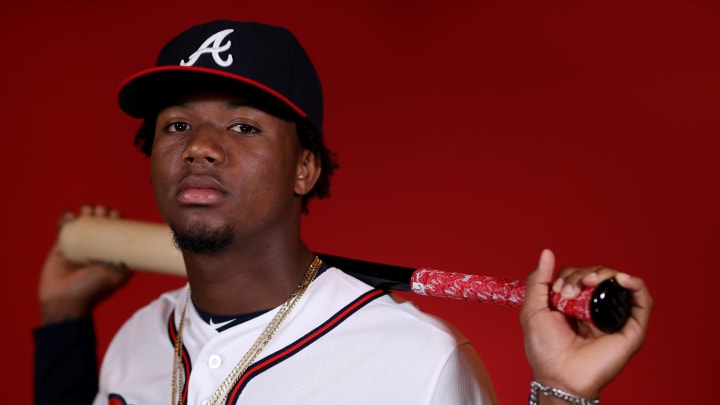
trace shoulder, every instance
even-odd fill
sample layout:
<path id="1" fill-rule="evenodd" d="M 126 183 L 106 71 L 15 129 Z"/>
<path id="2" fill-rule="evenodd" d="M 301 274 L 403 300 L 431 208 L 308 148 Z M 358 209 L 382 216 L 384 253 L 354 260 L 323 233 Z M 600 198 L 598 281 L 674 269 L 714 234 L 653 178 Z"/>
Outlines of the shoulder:
<path id="1" fill-rule="evenodd" d="M 170 369 L 162 367 L 152 367 L 156 364 L 172 364 L 174 322 L 170 322 L 173 311 L 177 312 L 177 307 L 184 305 L 187 294 L 187 285 L 183 288 L 165 293 L 137 311 L 124 323 L 115 335 L 105 353 L 101 366 L 98 399 L 105 399 L 112 393 L 121 393 L 143 397 L 158 395 L 161 389 L 151 384 L 152 389 L 148 389 L 148 381 L 164 381 Z M 152 399 L 149 403 L 156 403 Z"/>
<path id="2" fill-rule="evenodd" d="M 317 290 L 313 292 L 313 310 L 321 310 L 338 297 L 344 297 L 338 301 L 346 303 L 336 313 L 352 312 L 309 353 L 332 353 L 332 364 L 326 367 L 339 367 L 335 364 L 353 364 L 342 373 L 359 374 L 353 378 L 362 379 L 364 375 L 374 375 L 381 369 L 388 378 L 408 387 L 412 386 L 418 403 L 495 403 L 494 392 L 488 373 L 469 340 L 447 321 L 419 309 L 411 302 L 389 293 L 379 294 L 359 307 L 355 307 L 359 300 L 377 290 L 361 281 L 335 268 L 329 268 L 318 280 Z M 410 381 L 405 381 L 405 373 L 399 370 L 412 370 Z M 388 364 L 401 365 L 401 369 L 388 368 Z M 320 355 L 312 355 L 313 361 L 319 361 Z M 383 385 L 380 381 L 374 380 L 372 384 Z M 417 387 L 412 381 L 421 382 Z"/>
<path id="3" fill-rule="evenodd" d="M 430 335 L 446 340 L 454 345 L 467 343 L 467 339 L 459 333 L 457 329 L 445 320 L 420 310 L 414 303 L 389 292 L 372 299 L 364 307 L 360 316 L 376 328 L 382 326 L 388 332 L 402 328 L 421 334 L 425 339 Z M 345 294 L 360 297 L 373 291 L 377 291 L 365 283 L 347 274 L 336 268 L 331 268 L 326 271 L 321 288 L 332 291 L 336 294 Z"/>

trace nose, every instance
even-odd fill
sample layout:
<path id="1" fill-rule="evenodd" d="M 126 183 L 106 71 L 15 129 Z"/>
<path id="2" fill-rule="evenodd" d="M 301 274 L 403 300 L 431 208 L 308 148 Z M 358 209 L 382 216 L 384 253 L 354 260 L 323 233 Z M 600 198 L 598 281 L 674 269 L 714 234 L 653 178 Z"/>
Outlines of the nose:
<path id="1" fill-rule="evenodd" d="M 211 164 L 220 165 L 224 163 L 226 159 L 226 153 L 222 135 L 215 129 L 204 126 L 187 138 L 187 143 L 183 152 L 182 158 L 185 163 L 192 164 Z"/>

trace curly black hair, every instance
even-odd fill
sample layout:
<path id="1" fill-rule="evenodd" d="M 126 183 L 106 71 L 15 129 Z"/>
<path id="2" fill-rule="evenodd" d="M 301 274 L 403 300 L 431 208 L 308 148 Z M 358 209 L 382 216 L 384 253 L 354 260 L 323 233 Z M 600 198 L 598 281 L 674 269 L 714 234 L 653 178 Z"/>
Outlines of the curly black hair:
<path id="1" fill-rule="evenodd" d="M 330 179 L 338 167 L 337 158 L 336 154 L 327 147 L 324 142 L 323 132 L 317 129 L 305 120 L 296 120 L 296 129 L 299 140 L 302 147 L 312 152 L 317 159 L 319 159 L 321 166 L 321 173 L 315 185 L 311 191 L 302 196 L 302 213 L 309 214 L 308 204 L 310 199 L 314 198 L 323 199 L 330 196 Z M 147 156 L 151 156 L 155 130 L 155 125 L 156 119 L 154 117 L 144 119 L 134 138 L 134 145 Z"/>

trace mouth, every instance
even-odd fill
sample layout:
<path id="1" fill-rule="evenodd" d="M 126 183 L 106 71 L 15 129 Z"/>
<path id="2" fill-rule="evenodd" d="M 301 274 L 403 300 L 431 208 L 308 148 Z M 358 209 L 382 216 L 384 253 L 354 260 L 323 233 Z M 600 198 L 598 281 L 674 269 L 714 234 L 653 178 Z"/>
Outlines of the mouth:
<path id="1" fill-rule="evenodd" d="M 182 180 L 176 194 L 176 200 L 180 203 L 185 205 L 202 206 L 209 206 L 217 204 L 226 196 L 227 192 L 217 179 L 206 175 L 199 176 L 195 175 L 190 175 Z"/>

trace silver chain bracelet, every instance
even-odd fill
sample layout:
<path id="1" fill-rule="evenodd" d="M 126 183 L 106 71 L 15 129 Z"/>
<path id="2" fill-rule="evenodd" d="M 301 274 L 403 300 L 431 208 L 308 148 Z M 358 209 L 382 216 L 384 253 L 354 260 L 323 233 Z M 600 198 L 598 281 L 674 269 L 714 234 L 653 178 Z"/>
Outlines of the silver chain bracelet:
<path id="1" fill-rule="evenodd" d="M 556 397 L 573 404 L 582 405 L 599 405 L 599 399 L 589 399 L 577 396 L 564 391 L 541 384 L 534 380 L 531 383 L 531 390 L 529 400 L 529 405 L 538 405 L 538 400 L 539 392 L 546 396 Z"/>

